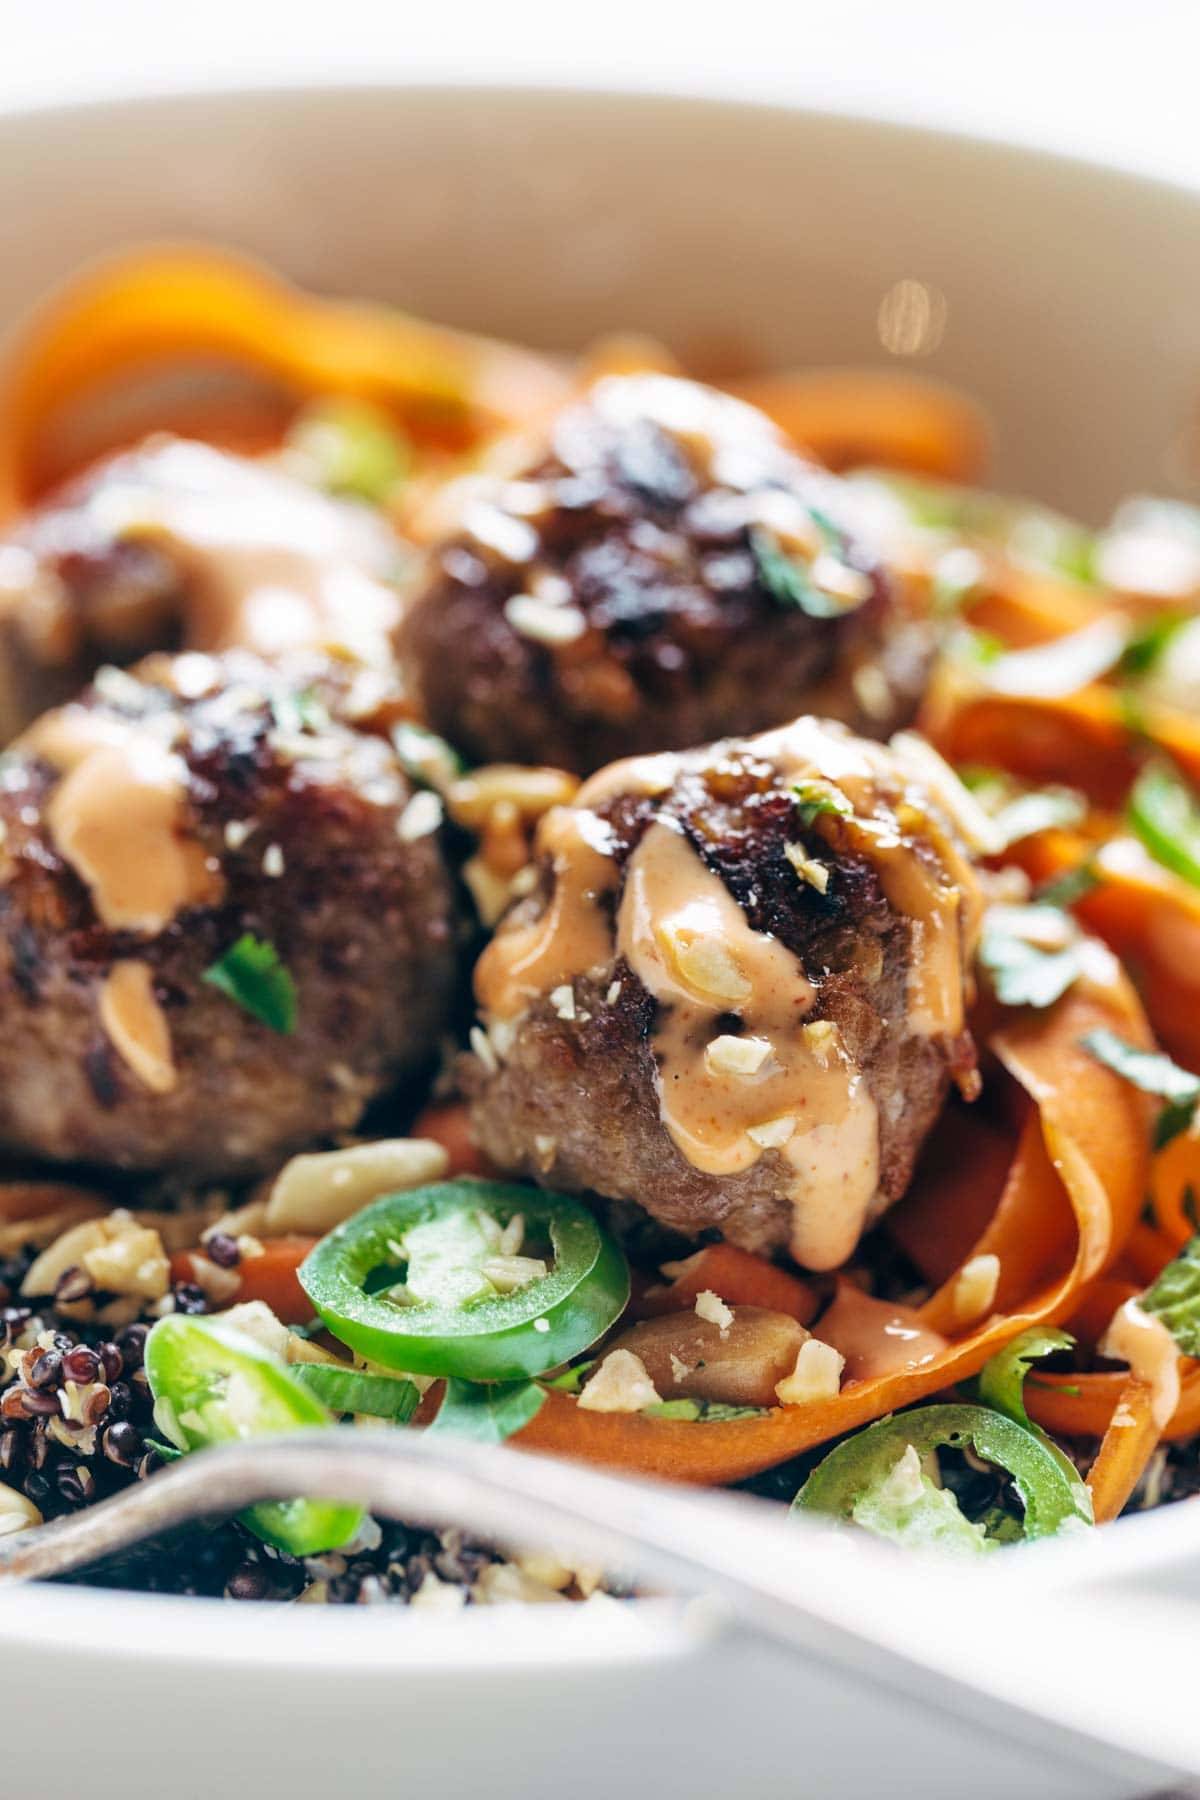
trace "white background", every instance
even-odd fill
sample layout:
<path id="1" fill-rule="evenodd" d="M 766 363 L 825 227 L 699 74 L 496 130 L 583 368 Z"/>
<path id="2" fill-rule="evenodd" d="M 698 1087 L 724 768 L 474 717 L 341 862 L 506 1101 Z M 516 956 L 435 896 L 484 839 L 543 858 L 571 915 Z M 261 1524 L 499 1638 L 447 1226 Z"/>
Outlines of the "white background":
<path id="1" fill-rule="evenodd" d="M 863 109 L 1043 143 L 1200 184 L 1200 0 L 725 0 L 498 0 L 476 5 L 463 0 L 287 0 L 0 0 L 0 106 L 37 104 L 124 91 L 287 80 L 488 79 L 621 85 L 794 98 L 832 108 Z"/>

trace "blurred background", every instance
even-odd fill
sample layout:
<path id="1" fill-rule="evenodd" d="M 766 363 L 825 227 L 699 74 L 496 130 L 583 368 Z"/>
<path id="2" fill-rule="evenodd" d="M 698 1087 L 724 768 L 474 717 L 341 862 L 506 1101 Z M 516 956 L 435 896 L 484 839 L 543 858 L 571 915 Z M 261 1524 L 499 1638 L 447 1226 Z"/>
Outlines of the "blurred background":
<path id="1" fill-rule="evenodd" d="M 455 0 L 419 7 L 355 0 L 317 6 L 298 0 L 210 0 L 188 8 L 150 0 L 0 0 L 0 106 L 37 104 L 119 91 L 302 79 L 505 79 L 758 95 L 944 124 L 1066 149 L 1200 183 L 1200 128 L 1196 120 L 1195 72 L 1200 40 L 1200 9 L 1193 0 L 910 0 L 744 0 L 720 6 L 701 0 L 609 0 L 591 8 L 564 6 L 561 0 L 507 0 L 503 6 Z"/>

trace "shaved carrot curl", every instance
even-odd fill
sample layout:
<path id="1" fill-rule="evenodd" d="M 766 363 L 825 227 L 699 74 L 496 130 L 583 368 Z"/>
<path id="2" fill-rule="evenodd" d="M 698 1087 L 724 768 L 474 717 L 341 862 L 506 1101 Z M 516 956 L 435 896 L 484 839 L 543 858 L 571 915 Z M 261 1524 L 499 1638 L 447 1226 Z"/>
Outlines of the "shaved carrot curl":
<path id="1" fill-rule="evenodd" d="M 773 1409 L 758 1417 L 725 1422 L 698 1423 L 580 1409 L 573 1397 L 555 1390 L 515 1441 L 523 1446 L 683 1482 L 715 1484 L 744 1478 L 974 1374 L 1002 1346 L 1031 1325 L 1062 1320 L 1075 1309 L 1082 1288 L 1116 1258 L 1138 1219 L 1147 1173 L 1147 1113 L 1143 1097 L 1088 1056 L 1079 1039 L 1103 1023 L 1137 1043 L 1150 1044 L 1149 1034 L 1132 990 L 1121 980 L 1108 989 L 1071 990 L 1050 1010 L 1002 1021 L 991 1047 L 1034 1103 L 1019 1140 L 995 1214 L 970 1254 L 989 1248 L 1001 1259 L 996 1311 L 972 1329 L 953 1336 L 946 1349 L 919 1367 L 846 1384 L 835 1398 Z M 936 1329 L 955 1333 L 953 1275 L 926 1305 L 925 1318 Z M 969 1166 L 963 1169 L 964 1184 L 974 1177 Z"/>

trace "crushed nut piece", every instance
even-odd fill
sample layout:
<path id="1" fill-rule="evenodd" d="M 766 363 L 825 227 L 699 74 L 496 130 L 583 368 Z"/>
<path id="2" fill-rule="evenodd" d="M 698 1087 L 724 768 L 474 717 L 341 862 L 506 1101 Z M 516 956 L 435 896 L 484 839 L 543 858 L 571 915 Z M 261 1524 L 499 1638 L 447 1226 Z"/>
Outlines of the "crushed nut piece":
<path id="1" fill-rule="evenodd" d="M 734 1321 L 734 1313 L 712 1289 L 705 1289 L 698 1294 L 695 1303 L 695 1311 L 698 1317 L 717 1326 L 722 1337 L 726 1335 Z"/>
<path id="2" fill-rule="evenodd" d="M 983 1253 L 972 1258 L 964 1264 L 955 1281 L 952 1296 L 952 1303 L 956 1322 L 962 1325 L 974 1324 L 990 1310 L 995 1299 L 1001 1267 L 999 1256 L 992 1253 Z"/>
<path id="3" fill-rule="evenodd" d="M 710 1074 L 737 1077 L 751 1077 L 760 1073 L 773 1054 L 773 1047 L 769 1039 L 723 1035 L 712 1040 L 705 1048 L 704 1060 Z"/>
<path id="4" fill-rule="evenodd" d="M 641 1359 L 628 1350 L 614 1350 L 605 1357 L 583 1386 L 577 1403 L 581 1409 L 602 1412 L 633 1413 L 658 1402 L 660 1398 Z"/>
<path id="5" fill-rule="evenodd" d="M 775 1385 L 775 1393 L 782 1405 L 797 1405 L 836 1397 L 840 1389 L 841 1376 L 846 1360 L 836 1349 L 811 1336 L 801 1345 L 793 1372 Z"/>

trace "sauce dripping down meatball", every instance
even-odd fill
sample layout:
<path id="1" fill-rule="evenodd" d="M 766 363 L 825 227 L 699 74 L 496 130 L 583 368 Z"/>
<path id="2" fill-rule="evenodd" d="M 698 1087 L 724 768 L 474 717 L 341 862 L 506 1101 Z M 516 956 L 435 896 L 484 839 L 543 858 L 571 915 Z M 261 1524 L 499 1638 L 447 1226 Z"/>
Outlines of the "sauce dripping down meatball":
<path id="1" fill-rule="evenodd" d="M 469 1071 L 479 1136 L 492 1160 L 554 1182 L 636 1200 L 663 1220 L 693 1230 L 714 1225 L 750 1247 L 784 1243 L 808 1267 L 832 1268 L 847 1258 L 866 1225 L 906 1184 L 915 1154 L 951 1077 L 970 1092 L 976 1079 L 963 1002 L 980 914 L 978 884 L 952 825 L 897 751 L 856 739 L 839 726 L 807 718 L 756 739 L 618 763 L 585 783 L 573 806 L 549 814 L 539 832 L 543 890 L 518 907 L 481 958 L 475 981 L 495 1068 Z M 616 1083 L 623 1087 L 611 1117 L 604 1109 Z"/>

